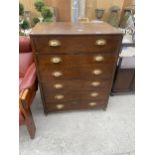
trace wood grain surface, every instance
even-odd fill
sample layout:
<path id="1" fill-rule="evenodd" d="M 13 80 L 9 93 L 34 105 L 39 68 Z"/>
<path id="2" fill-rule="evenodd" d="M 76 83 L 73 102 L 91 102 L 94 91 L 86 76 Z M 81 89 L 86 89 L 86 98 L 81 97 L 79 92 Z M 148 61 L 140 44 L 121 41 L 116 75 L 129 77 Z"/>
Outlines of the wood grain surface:
<path id="1" fill-rule="evenodd" d="M 120 50 L 122 38 L 122 33 L 116 29 L 105 23 L 103 24 L 81 24 L 59 23 L 53 24 L 40 24 L 32 30 L 31 36 L 31 40 L 36 64 L 38 77 L 44 109 L 45 113 L 56 111 L 84 109 L 106 108 L 108 101 L 109 96 L 111 89 L 118 56 Z M 60 42 L 59 47 L 49 47 L 49 41 L 53 39 Z M 100 39 L 105 40 L 105 44 L 99 45 L 95 43 Z M 77 28 L 83 28 L 84 32 L 77 32 Z M 59 61 L 53 62 L 53 58 L 58 58 Z M 62 86 L 57 88 L 55 86 L 57 84 Z M 100 32 L 100 35 L 95 33 L 96 31 Z M 100 57 L 96 59 L 97 55 Z M 95 83 L 95 85 L 91 83 Z"/>

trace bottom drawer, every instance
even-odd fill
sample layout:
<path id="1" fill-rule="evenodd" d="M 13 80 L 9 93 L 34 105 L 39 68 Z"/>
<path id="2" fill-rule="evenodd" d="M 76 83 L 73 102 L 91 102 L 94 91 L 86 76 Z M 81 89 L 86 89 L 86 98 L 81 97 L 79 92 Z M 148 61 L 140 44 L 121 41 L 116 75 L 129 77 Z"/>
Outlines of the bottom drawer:
<path id="1" fill-rule="evenodd" d="M 102 101 L 104 100 L 85 100 L 83 101 L 74 101 L 62 103 L 46 103 L 46 109 L 47 107 L 46 111 L 48 112 L 61 111 L 72 110 L 93 109 L 101 108 L 105 108 L 107 104 L 106 105 L 107 101 L 106 100 Z"/>

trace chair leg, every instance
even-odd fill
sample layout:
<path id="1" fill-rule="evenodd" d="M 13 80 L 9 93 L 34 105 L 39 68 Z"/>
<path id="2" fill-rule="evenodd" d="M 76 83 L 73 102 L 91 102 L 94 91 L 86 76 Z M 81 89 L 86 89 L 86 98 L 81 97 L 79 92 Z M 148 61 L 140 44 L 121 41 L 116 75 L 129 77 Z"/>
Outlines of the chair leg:
<path id="1" fill-rule="evenodd" d="M 34 139 L 36 130 L 36 128 L 33 118 L 30 108 L 27 112 L 27 117 L 25 119 L 25 123 L 28 131 L 31 139 Z"/>

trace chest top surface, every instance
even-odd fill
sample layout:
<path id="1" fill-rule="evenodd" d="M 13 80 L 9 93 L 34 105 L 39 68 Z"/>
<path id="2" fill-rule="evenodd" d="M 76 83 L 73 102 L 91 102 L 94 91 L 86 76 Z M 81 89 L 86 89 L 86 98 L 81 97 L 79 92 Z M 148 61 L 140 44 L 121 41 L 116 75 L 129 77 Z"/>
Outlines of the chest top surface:
<path id="1" fill-rule="evenodd" d="M 35 26 L 32 30 L 30 35 L 32 36 L 35 35 L 105 35 L 121 35 L 122 33 L 122 32 L 108 24 L 104 22 L 105 23 L 75 23 L 77 24 L 71 23 L 61 22 L 58 22 L 54 23 L 40 23 Z"/>

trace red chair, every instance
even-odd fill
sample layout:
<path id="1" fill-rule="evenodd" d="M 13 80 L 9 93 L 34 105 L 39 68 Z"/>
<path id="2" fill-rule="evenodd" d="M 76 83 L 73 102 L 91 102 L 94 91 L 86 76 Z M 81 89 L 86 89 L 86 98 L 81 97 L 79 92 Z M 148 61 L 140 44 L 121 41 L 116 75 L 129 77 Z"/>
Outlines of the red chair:
<path id="1" fill-rule="evenodd" d="M 36 128 L 35 125 L 32 115 L 30 107 L 36 93 L 37 89 L 37 85 L 36 68 L 34 63 L 32 51 L 30 43 L 30 38 L 28 37 L 20 37 L 19 40 L 19 125 L 26 125 L 27 128 L 31 138 L 33 139 L 35 135 Z"/>

